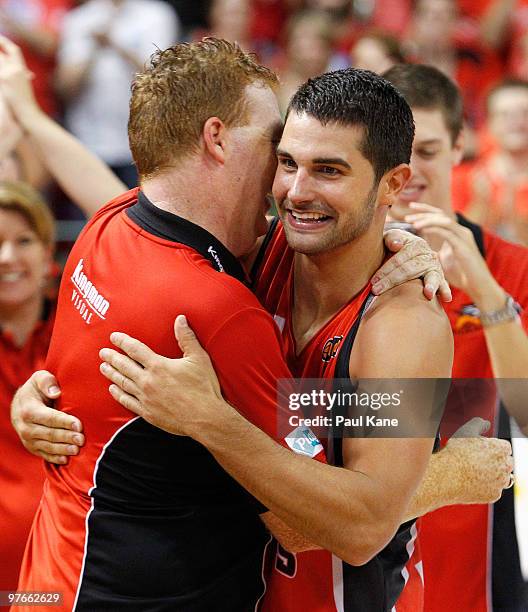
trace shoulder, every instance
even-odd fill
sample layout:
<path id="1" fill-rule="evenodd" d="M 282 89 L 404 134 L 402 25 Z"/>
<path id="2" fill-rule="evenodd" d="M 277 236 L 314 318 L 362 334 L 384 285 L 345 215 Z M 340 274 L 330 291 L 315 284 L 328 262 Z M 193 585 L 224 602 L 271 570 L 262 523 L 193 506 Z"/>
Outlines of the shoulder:
<path id="1" fill-rule="evenodd" d="M 442 307 L 436 299 L 429 301 L 423 295 L 421 281 L 417 280 L 396 287 L 377 298 L 362 320 L 351 357 L 350 368 L 364 376 L 376 377 L 401 376 L 449 376 L 451 369 L 453 339 L 449 321 Z"/>
<path id="2" fill-rule="evenodd" d="M 237 279 L 225 273 L 221 273 L 212 268 L 208 261 L 192 250 L 185 250 L 185 256 L 187 261 L 185 285 L 190 289 L 184 299 L 188 309 L 187 313 L 189 320 L 194 319 L 200 327 L 207 330 L 207 335 L 211 338 L 226 325 L 239 329 L 240 334 L 248 333 L 256 336 L 267 322 L 272 328 L 275 324 L 272 319 L 249 288 Z M 182 285 L 181 290 L 185 290 Z"/>
<path id="3" fill-rule="evenodd" d="M 449 329 L 449 323 L 444 311 L 437 299 L 429 300 L 424 297 L 422 280 L 413 280 L 393 288 L 377 298 L 370 309 L 366 313 L 364 325 L 380 332 L 390 325 L 398 323 L 407 328 L 412 328 L 418 324 L 426 322 L 432 331 L 441 331 L 446 325 Z"/>

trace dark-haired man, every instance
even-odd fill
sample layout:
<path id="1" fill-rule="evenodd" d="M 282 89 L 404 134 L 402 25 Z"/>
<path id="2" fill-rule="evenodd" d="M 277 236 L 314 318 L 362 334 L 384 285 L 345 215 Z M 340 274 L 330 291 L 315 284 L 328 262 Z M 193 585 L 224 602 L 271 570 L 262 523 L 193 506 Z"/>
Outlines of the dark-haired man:
<path id="1" fill-rule="evenodd" d="M 256 270 L 256 293 L 280 326 L 289 364 L 295 376 L 310 378 L 386 378 L 445 377 L 451 370 L 451 339 L 443 315 L 434 304 L 423 301 L 417 287 L 410 283 L 371 302 L 369 279 L 384 257 L 382 238 L 386 214 L 409 177 L 407 162 L 413 135 L 412 114 L 402 98 L 387 82 L 371 73 L 351 69 L 321 76 L 301 86 L 292 99 L 277 154 L 279 163 L 273 189 L 282 223 L 272 226 Z M 278 547 L 269 558 L 268 590 L 262 604 L 263 610 L 341 610 L 388 611 L 394 607 L 411 570 L 419 581 L 418 569 L 405 567 L 413 550 L 416 533 L 413 522 L 402 525 L 413 489 L 418 485 L 432 447 L 432 439 L 369 439 L 359 437 L 328 441 L 326 450 L 336 464 L 346 467 L 337 486 L 352 486 L 355 494 L 346 501 L 352 521 L 334 548 L 335 556 L 326 550 L 293 554 Z M 192 387 L 183 384 L 180 362 L 161 358 L 137 341 L 119 335 L 113 340 L 145 368 L 107 349 L 101 354 L 113 364 L 104 366 L 104 372 L 131 394 L 113 389 L 114 397 L 158 426 L 198 439 L 235 478 L 285 521 L 303 532 L 307 524 L 314 525 L 323 510 L 318 503 L 318 492 L 327 490 L 315 461 L 302 466 L 229 407 L 211 388 L 206 369 Z M 418 428 L 424 427 L 423 405 L 413 404 L 411 416 Z M 416 588 L 405 604 L 415 611 L 421 607 L 420 587 Z M 336 501 L 327 522 L 331 523 L 345 511 Z M 398 350 L 387 351 L 398 328 Z M 335 341 L 330 355 L 326 349 L 329 340 Z M 197 349 L 189 343 L 189 353 Z"/>
<path id="2" fill-rule="evenodd" d="M 462 157 L 462 103 L 457 86 L 435 68 L 417 65 L 400 65 L 384 74 L 405 97 L 412 109 L 416 127 L 411 164 L 413 176 L 391 211 L 392 217 L 412 223 L 415 229 L 441 256 L 448 279 L 455 288 L 452 302 L 444 307 L 450 320 L 455 342 L 453 378 L 526 379 L 528 371 L 528 249 L 507 242 L 453 213 L 451 199 L 451 169 Z M 455 609 L 483 612 L 492 609 L 525 610 L 513 514 L 513 496 L 510 492 L 497 507 L 493 544 L 500 556 L 494 556 L 492 600 L 492 540 L 489 535 L 493 516 L 492 507 L 483 505 L 445 508 L 423 518 L 420 532 L 424 559 L 426 610 L 433 612 Z M 526 407 L 526 385 L 506 380 L 501 389 L 503 404 L 524 432 L 528 434 L 528 411 Z M 493 390 L 479 408 L 481 416 L 492 422 L 492 433 L 499 431 L 499 403 Z M 510 515 L 505 519 L 504 512 L 508 507 Z"/>

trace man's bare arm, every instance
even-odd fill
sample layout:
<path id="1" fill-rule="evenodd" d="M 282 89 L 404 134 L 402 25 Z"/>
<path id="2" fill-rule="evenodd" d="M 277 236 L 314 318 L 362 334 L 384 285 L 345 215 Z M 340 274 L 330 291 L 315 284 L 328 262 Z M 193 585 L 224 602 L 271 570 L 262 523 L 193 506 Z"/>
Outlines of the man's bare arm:
<path id="1" fill-rule="evenodd" d="M 446 275 L 450 282 L 467 294 L 481 312 L 492 312 L 505 307 L 507 294 L 494 278 L 479 250 L 471 231 L 457 222 L 456 218 L 448 216 L 442 210 L 426 204 L 414 203 L 410 205 L 416 212 L 406 217 L 406 221 L 412 223 L 416 231 L 426 237 L 445 240 L 440 256 L 444 261 Z M 528 409 L 526 404 L 528 363 L 528 336 L 525 329 L 528 325 L 527 313 L 521 318 L 483 327 L 493 372 L 505 408 L 516 421 L 523 432 L 528 435 Z"/>
<path id="2" fill-rule="evenodd" d="M 477 418 L 462 427 L 442 451 L 431 456 L 424 478 L 414 495 L 405 513 L 406 521 L 446 505 L 459 504 L 490 503 L 498 500 L 503 489 L 509 485 L 512 467 L 511 446 L 505 441 L 477 436 L 485 429 L 485 422 Z M 47 406 L 61 394 L 55 377 L 50 372 L 38 371 L 18 391 L 12 403 L 12 422 L 26 450 L 55 464 L 65 464 L 69 456 L 78 454 L 84 443 L 82 423 L 75 417 Z M 294 530 L 269 511 L 260 517 L 286 550 L 298 552 L 320 548 Z"/>
<path id="3" fill-rule="evenodd" d="M 401 456 L 401 440 L 392 440 L 384 445 L 379 439 L 368 445 L 366 440 L 355 444 L 353 459 L 345 458 L 350 470 L 323 465 L 292 453 L 281 447 L 227 406 L 218 394 L 210 403 L 203 398 L 175 397 L 170 387 L 176 385 L 172 372 L 166 379 L 147 382 L 144 396 L 130 376 L 124 387 L 144 403 L 163 405 L 163 410 L 141 413 L 150 421 L 156 411 L 153 423 L 170 431 L 194 437 L 209 449 L 223 467 L 275 514 L 295 530 L 353 564 L 365 563 L 384 546 L 397 528 L 426 467 L 433 441 L 416 439 L 407 445 L 407 458 L 412 457 L 411 461 L 394 462 L 391 476 L 376 466 L 381 462 L 369 460 L 373 456 L 378 459 L 390 446 L 391 454 Z M 392 496 L 395 501 L 381 516 L 377 509 L 380 496 L 387 487 L 392 491 L 391 480 L 402 484 Z M 427 328 L 436 343 L 445 329 L 443 319 L 441 331 L 431 320 Z M 446 363 L 430 373 L 441 371 L 444 376 L 450 372 L 451 362 Z M 103 357 L 110 359 L 109 352 L 118 360 L 123 356 L 108 350 L 102 352 Z M 313 504 L 311 492 L 316 482 L 318 505 Z M 129 338 L 114 334 L 114 340 L 125 339 L 122 348 L 126 350 Z M 413 363 L 418 363 L 423 373 L 424 359 L 419 354 Z M 147 362 L 154 354 L 142 345 Z M 177 407 L 193 405 L 192 415 Z M 149 368 L 140 355 L 133 354 L 133 358 Z M 141 378 L 146 370 L 138 367 L 136 374 Z M 446 359 L 441 351 L 436 351 L 436 359 Z M 409 340 L 416 354 L 416 342 L 410 336 Z M 332 522 L 323 520 L 323 516 L 333 516 Z M 401 375 L 410 375 L 410 371 L 400 370 Z M 435 358 L 427 361 L 436 366 Z M 430 307 L 422 297 L 422 304 Z M 116 399 L 120 394 L 113 389 Z"/>

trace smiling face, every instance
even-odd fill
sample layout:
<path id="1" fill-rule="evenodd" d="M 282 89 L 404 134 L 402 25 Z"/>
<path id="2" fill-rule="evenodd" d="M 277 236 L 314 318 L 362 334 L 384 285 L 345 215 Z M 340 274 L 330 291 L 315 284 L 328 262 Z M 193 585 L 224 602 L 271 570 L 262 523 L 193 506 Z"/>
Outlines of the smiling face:
<path id="1" fill-rule="evenodd" d="M 20 306 L 34 299 L 40 299 L 45 279 L 50 267 L 51 257 L 49 250 L 38 237 L 24 216 L 14 210 L 0 208 L 0 308 Z"/>
<path id="2" fill-rule="evenodd" d="M 400 195 L 397 203 L 391 210 L 390 215 L 397 219 L 402 219 L 404 215 L 409 213 L 408 205 L 412 202 L 426 203 L 441 208 L 448 213 L 452 211 L 451 200 L 451 180 L 453 166 L 459 163 L 462 153 L 462 138 L 458 138 L 453 146 L 450 133 L 441 110 L 413 108 L 413 115 L 415 123 L 415 137 L 413 143 L 411 161 L 412 178 Z"/>
<path id="3" fill-rule="evenodd" d="M 360 148 L 365 130 L 359 126 L 345 126 L 334 123 L 323 124 L 309 114 L 290 112 L 277 152 L 278 166 L 273 187 L 273 192 L 289 245 L 297 252 L 312 255 L 326 252 L 349 243 L 366 232 L 371 223 L 378 204 L 378 186 L 375 182 L 375 173 L 372 165 L 362 154 Z"/>

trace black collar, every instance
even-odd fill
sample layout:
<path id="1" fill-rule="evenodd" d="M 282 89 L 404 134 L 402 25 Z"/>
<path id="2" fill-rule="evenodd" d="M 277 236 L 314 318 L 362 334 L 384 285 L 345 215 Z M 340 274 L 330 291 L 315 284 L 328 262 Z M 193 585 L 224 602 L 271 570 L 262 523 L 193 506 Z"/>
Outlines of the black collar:
<path id="1" fill-rule="evenodd" d="M 139 190 L 137 203 L 126 210 L 126 214 L 140 227 L 155 236 L 189 246 L 208 259 L 219 272 L 224 272 L 236 278 L 243 283 L 247 283 L 247 276 L 239 261 L 223 244 L 205 229 L 185 219 L 167 211 L 161 209 L 151 203 L 143 193 Z"/>
<path id="2" fill-rule="evenodd" d="M 482 228 L 478 225 L 473 223 L 467 219 L 459 213 L 456 213 L 457 220 L 459 224 L 469 229 L 472 233 L 481 255 L 485 258 L 485 250 L 483 233 Z"/>

